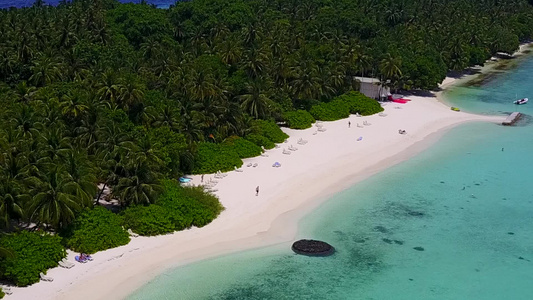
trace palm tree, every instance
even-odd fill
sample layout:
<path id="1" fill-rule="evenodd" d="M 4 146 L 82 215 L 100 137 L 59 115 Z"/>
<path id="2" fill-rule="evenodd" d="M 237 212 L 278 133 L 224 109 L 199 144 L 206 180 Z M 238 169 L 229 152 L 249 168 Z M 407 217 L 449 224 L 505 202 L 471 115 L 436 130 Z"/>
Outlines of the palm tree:
<path id="1" fill-rule="evenodd" d="M 75 119 L 77 118 L 87 110 L 88 110 L 88 106 L 84 103 L 86 100 L 86 95 L 79 91 L 74 91 L 62 97 L 62 101 L 59 103 L 59 107 L 63 115 L 69 117 L 67 118 Z"/>
<path id="2" fill-rule="evenodd" d="M 92 201 L 97 192 L 96 179 L 93 171 L 89 165 L 89 159 L 86 154 L 75 150 L 70 150 L 66 153 L 64 163 L 65 171 L 73 185 L 77 197 L 80 201 L 80 204 L 85 207 L 92 205 Z"/>
<path id="3" fill-rule="evenodd" d="M 113 187 L 112 194 L 118 198 L 123 206 L 154 203 L 162 189 L 157 180 L 158 174 L 153 171 L 148 165 L 147 160 L 142 157 L 132 155 L 131 159 L 126 165 L 128 176 L 120 178 L 117 185 Z"/>
<path id="4" fill-rule="evenodd" d="M 401 62 L 401 58 L 393 57 L 390 53 L 386 53 L 388 54 L 381 61 L 380 66 L 380 70 L 385 79 L 389 79 L 391 80 L 393 79 L 397 76 L 401 76 L 402 74 L 401 69 L 400 71 Z"/>
<path id="5" fill-rule="evenodd" d="M 122 90 L 122 85 L 120 84 L 115 72 L 114 73 L 111 69 L 107 69 L 103 74 L 100 80 L 96 85 L 97 91 L 97 95 L 100 100 L 115 102 L 118 98 L 121 88 Z"/>
<path id="6" fill-rule="evenodd" d="M 53 226 L 55 228 L 61 228 L 67 225 L 74 220 L 76 213 L 81 210 L 82 206 L 76 196 L 76 184 L 69 179 L 57 166 L 45 174 L 41 174 L 41 176 L 32 178 L 34 183 L 33 196 L 28 212 L 30 222 L 42 223 Z"/>
<path id="7" fill-rule="evenodd" d="M 34 65 L 30 68 L 33 74 L 29 79 L 31 81 L 37 86 L 43 86 L 51 83 L 61 78 L 61 64 L 57 62 L 53 59 L 46 56 L 42 56 L 39 60 L 35 61 Z"/>
<path id="8" fill-rule="evenodd" d="M 27 104 L 32 100 L 34 95 L 36 92 L 36 88 L 32 86 L 28 86 L 27 82 L 26 81 L 22 81 L 16 86 L 15 90 L 16 96 L 18 101 Z"/>
<path id="9" fill-rule="evenodd" d="M 263 92 L 263 83 L 258 79 L 248 84 L 246 89 L 248 93 L 238 96 L 238 97 L 241 102 L 241 105 L 244 111 L 248 112 L 252 116 L 257 119 L 267 117 L 269 113 L 269 108 L 272 102 Z"/>
<path id="10" fill-rule="evenodd" d="M 23 211 L 22 204 L 26 198 L 27 195 L 22 194 L 21 187 L 17 181 L 11 179 L 4 182 L 0 185 L 0 227 L 9 227 L 11 219 L 19 220 L 23 215 Z"/>

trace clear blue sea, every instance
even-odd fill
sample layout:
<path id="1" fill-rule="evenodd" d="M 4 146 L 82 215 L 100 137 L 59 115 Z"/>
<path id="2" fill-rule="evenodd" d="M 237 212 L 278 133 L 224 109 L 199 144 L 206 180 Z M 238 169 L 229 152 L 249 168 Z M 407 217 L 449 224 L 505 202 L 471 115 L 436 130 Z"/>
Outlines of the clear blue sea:
<path id="1" fill-rule="evenodd" d="M 299 238 L 323 239 L 335 246 L 338 252 L 332 257 L 311 258 L 293 254 L 288 243 L 211 259 L 168 271 L 130 295 L 129 300 L 146 299 L 377 299 L 410 300 L 414 299 L 533 300 L 533 186 L 532 182 L 533 152 L 533 126 L 523 122 L 518 127 L 505 127 L 492 124 L 476 123 L 459 126 L 449 132 L 436 144 L 420 154 L 328 199 L 321 207 L 300 221 Z M 533 97 L 533 57 L 528 57 L 516 68 L 478 87 L 455 87 L 444 94 L 452 104 L 468 111 L 480 113 L 508 112 L 517 110 L 533 115 L 533 102 L 519 107 L 510 103 L 517 97 Z M 414 250 L 421 246 L 424 251 Z"/>
<path id="2" fill-rule="evenodd" d="M 17 7 L 17 8 L 24 7 L 28 7 L 32 5 L 36 0 L 0 0 L 0 9 L 4 8 Z M 161 8 L 167 8 L 172 5 L 177 1 L 174 0 L 146 0 L 147 3 L 156 5 L 156 7 Z M 57 5 L 61 0 L 44 0 L 45 4 L 50 5 Z M 119 2 L 126 3 L 140 3 L 142 0 L 119 0 Z"/>

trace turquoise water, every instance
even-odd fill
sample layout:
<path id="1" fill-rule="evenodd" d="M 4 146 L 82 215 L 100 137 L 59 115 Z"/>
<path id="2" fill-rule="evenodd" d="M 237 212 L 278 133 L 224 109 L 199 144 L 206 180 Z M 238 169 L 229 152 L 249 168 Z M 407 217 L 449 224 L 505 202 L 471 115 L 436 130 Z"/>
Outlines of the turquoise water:
<path id="1" fill-rule="evenodd" d="M 288 243 L 211 259 L 166 272 L 132 294 L 128 299 L 388 299 L 533 299 L 533 186 L 531 180 L 533 161 L 533 127 L 524 122 L 520 126 L 512 128 L 482 123 L 467 124 L 453 129 L 428 150 L 363 182 L 334 196 L 300 222 L 299 238 L 323 239 L 335 246 L 338 253 L 328 258 L 311 258 L 292 254 Z M 456 88 L 448 93 L 449 101 L 465 110 L 483 113 L 513 111 L 519 108 L 509 103 L 516 96 L 533 98 L 533 58 L 528 58 L 516 69 L 477 88 Z M 533 103 L 519 107 L 522 112 L 533 114 Z"/>

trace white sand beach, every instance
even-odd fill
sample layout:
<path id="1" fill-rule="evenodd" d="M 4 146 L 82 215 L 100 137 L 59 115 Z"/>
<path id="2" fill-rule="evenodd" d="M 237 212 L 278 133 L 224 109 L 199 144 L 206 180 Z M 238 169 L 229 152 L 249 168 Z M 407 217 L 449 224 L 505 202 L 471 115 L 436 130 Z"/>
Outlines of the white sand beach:
<path id="1" fill-rule="evenodd" d="M 123 298 L 166 269 L 229 253 L 293 240 L 296 234 L 298 220 L 334 193 L 344 189 L 386 168 L 412 157 L 439 139 L 446 130 L 463 122 L 482 121 L 501 123 L 504 117 L 482 116 L 452 111 L 433 96 L 412 96 L 407 104 L 386 103 L 384 114 L 365 117 L 351 116 L 347 119 L 320 123 L 327 131 L 317 131 L 317 127 L 299 131 L 284 129 L 290 136 L 287 143 L 281 143 L 278 148 L 265 151 L 268 157 L 261 156 L 245 160 L 241 172 L 229 172 L 225 178 L 218 180 L 215 193 L 226 209 L 215 221 L 203 228 L 196 228 L 159 237 L 136 237 L 128 245 L 93 254 L 94 261 L 83 264 L 77 263 L 72 269 L 54 268 L 46 274 L 53 278 L 53 282 L 40 282 L 28 288 L 13 288 L 13 294 L 5 299 L 13 299 L 118 299 Z M 289 155 L 281 153 L 291 145 L 299 149 Z M 193 176 L 193 184 L 200 184 L 200 176 Z M 309 141 L 304 146 L 296 143 L 301 138 Z M 69 253 L 69 261 L 74 262 L 74 253 Z M 258 163 L 257 167 L 246 167 L 250 163 Z M 260 187 L 260 194 L 256 197 L 256 186 Z M 205 175 L 204 180 L 209 180 L 214 175 Z M 405 130 L 407 134 L 398 134 L 399 129 Z M 274 162 L 279 162 L 281 167 L 273 167 Z M 362 125 L 365 121 L 372 125 Z"/>

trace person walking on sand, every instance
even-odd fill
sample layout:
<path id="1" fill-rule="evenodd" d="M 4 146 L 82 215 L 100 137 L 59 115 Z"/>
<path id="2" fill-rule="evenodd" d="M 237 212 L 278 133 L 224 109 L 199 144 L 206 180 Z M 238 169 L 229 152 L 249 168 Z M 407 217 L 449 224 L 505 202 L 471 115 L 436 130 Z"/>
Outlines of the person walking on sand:
<path id="1" fill-rule="evenodd" d="M 349 129 L 351 126 L 351 122 L 349 120 L 348 125 Z"/>
<path id="2" fill-rule="evenodd" d="M 202 174 L 201 177 L 201 182 L 203 183 L 204 178 L 204 174 Z"/>
<path id="3" fill-rule="evenodd" d="M 258 196 L 259 192 L 259 186 L 257 186 L 256 189 L 256 196 Z"/>

